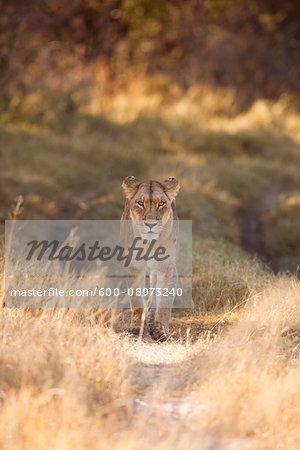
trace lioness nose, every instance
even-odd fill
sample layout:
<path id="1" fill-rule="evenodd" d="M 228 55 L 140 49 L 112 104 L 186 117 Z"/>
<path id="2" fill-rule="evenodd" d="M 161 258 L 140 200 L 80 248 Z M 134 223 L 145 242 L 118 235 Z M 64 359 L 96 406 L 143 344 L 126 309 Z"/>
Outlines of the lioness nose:
<path id="1" fill-rule="evenodd" d="M 153 222 L 155 223 L 151 222 L 152 223 L 148 222 L 145 222 L 145 224 L 148 228 L 149 227 L 150 230 L 157 225 L 158 222 Z"/>

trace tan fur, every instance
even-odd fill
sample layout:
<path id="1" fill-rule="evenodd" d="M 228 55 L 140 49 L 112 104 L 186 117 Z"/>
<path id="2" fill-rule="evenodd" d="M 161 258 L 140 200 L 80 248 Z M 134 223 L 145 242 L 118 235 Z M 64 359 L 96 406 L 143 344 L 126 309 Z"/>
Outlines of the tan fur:
<path id="1" fill-rule="evenodd" d="M 172 289 L 177 287 L 177 271 L 176 267 L 178 227 L 175 199 L 180 187 L 178 182 L 173 176 L 162 182 L 152 180 L 140 183 L 136 178 L 131 176 L 124 179 L 122 186 L 126 195 L 125 205 L 121 220 L 121 238 L 124 246 L 128 247 L 135 237 L 141 237 L 145 249 L 150 245 L 151 241 L 155 240 L 154 250 L 162 245 L 170 257 L 164 262 L 153 261 L 149 262 L 133 262 L 128 270 L 130 277 L 133 281 L 132 287 L 145 287 L 145 274 L 149 272 L 150 287 Z M 132 312 L 132 326 L 141 326 L 142 317 L 146 318 L 145 325 L 154 339 L 165 339 L 169 337 L 169 320 L 174 299 L 174 296 L 153 296 L 148 299 L 136 296 L 130 297 Z"/>

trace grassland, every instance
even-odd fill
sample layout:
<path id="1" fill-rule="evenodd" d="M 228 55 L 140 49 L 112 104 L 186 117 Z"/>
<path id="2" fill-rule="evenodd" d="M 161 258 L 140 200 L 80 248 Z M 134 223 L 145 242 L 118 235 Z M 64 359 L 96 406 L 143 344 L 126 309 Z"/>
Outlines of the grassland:
<path id="1" fill-rule="evenodd" d="M 192 311 L 175 311 L 171 326 L 176 342 L 168 344 L 135 341 L 123 333 L 115 334 L 103 311 L 46 311 L 36 314 L 29 311 L 1 309 L 1 369 L 0 373 L 1 419 L 0 447 L 5 448 L 148 448 L 155 446 L 159 448 L 299 448 L 299 384 L 299 280 L 291 273 L 283 273 L 288 269 L 295 271 L 299 263 L 300 115 L 284 97 L 276 103 L 259 100 L 245 113 L 235 116 L 229 115 L 232 98 L 227 94 L 193 90 L 182 97 L 166 101 L 161 93 L 139 89 L 139 93 L 127 92 L 108 99 L 95 92 L 92 101 L 71 113 L 43 103 L 40 97 L 25 99 L 23 109 L 18 114 L 3 116 L 1 122 L 0 211 L 2 222 L 10 215 L 19 194 L 24 200 L 19 218 L 118 219 L 122 213 L 123 200 L 120 184 L 125 175 L 161 180 L 175 174 L 183 186 L 176 202 L 180 218 L 193 219 L 193 296 L 196 308 Z M 261 259 L 246 252 L 241 244 L 248 239 L 247 229 L 241 225 L 246 211 L 254 222 L 253 240 L 259 240 Z M 278 275 L 274 275 L 265 263 L 276 264 Z"/>

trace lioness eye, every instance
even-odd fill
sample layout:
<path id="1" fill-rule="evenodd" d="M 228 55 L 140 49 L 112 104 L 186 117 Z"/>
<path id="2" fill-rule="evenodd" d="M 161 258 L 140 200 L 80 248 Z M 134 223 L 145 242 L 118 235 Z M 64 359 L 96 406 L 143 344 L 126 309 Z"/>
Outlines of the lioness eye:
<path id="1" fill-rule="evenodd" d="M 165 205 L 165 202 L 164 201 L 160 201 L 158 204 L 159 207 L 161 207 Z"/>
<path id="2" fill-rule="evenodd" d="M 142 201 L 138 201 L 137 204 L 142 207 L 144 206 L 144 202 Z"/>

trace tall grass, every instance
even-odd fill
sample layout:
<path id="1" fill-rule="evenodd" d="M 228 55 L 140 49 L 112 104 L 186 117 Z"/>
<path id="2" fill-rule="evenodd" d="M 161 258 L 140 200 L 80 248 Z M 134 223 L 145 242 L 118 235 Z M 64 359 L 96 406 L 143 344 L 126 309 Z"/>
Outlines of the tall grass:
<path id="1" fill-rule="evenodd" d="M 203 449 L 210 448 L 213 442 L 232 448 L 288 448 L 296 449 L 299 441 L 299 328 L 299 281 L 286 277 L 271 283 L 261 292 L 251 296 L 231 327 L 216 335 L 214 339 L 202 338 L 193 346 L 185 348 L 180 344 L 147 344 L 131 341 L 125 335 L 117 335 L 110 329 L 99 327 L 87 312 L 44 311 L 37 315 L 21 310 L 1 310 L 1 327 L 0 388 L 2 403 L 0 412 L 1 446 L 5 448 L 70 448 L 103 448 L 109 444 L 116 448 L 135 448 L 143 443 L 146 448 L 156 442 L 160 448 L 183 448 L 195 440 Z M 183 410 L 179 420 L 170 415 L 165 405 L 173 405 L 174 413 Z M 142 400 L 147 406 L 136 408 Z"/>

